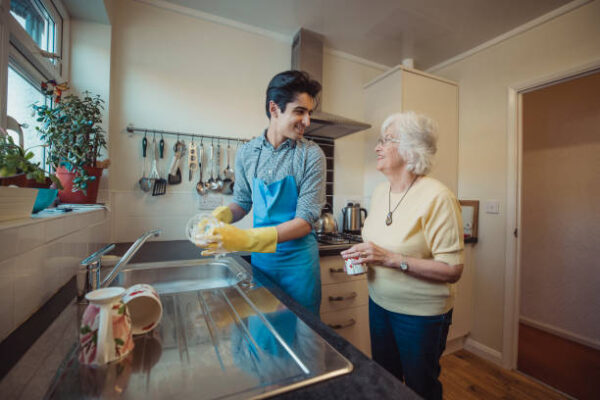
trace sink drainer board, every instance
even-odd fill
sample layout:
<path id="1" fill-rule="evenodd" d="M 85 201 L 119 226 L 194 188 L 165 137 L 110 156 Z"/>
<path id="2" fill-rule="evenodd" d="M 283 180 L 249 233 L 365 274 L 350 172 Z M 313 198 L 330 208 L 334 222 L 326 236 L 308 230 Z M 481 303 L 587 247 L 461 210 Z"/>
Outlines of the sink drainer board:
<path id="1" fill-rule="evenodd" d="M 239 287 L 241 283 L 249 278 L 245 270 L 235 258 L 223 258 L 213 262 L 199 261 L 167 263 L 137 264 L 122 272 L 114 284 L 127 286 L 139 282 L 147 282 L 158 288 L 163 305 L 163 319 L 153 332 L 135 338 L 135 348 L 129 357 L 120 362 L 97 368 L 80 365 L 77 360 L 77 351 L 70 352 L 59 371 L 46 397 L 71 399 L 92 398 L 160 399 L 173 397 L 203 399 L 264 398 L 352 371 L 352 364 L 311 329 L 258 282 L 249 289 Z M 139 278 L 153 278 L 154 282 L 137 280 Z"/>

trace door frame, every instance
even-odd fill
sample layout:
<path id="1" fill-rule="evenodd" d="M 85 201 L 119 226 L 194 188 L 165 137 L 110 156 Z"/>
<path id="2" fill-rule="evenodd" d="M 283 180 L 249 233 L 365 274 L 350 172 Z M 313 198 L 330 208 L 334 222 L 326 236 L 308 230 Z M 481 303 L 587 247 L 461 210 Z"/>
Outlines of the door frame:
<path id="1" fill-rule="evenodd" d="M 522 125 L 522 95 L 527 92 L 556 84 L 583 76 L 600 69 L 600 57 L 584 64 L 559 71 L 552 74 L 534 78 L 523 82 L 516 83 L 508 87 L 507 156 L 506 236 L 505 261 L 505 279 L 502 357 L 502 366 L 509 369 L 517 369 L 520 296 L 521 217 L 522 149 L 523 138 Z M 516 230 L 518 232 L 517 236 L 513 235 Z"/>

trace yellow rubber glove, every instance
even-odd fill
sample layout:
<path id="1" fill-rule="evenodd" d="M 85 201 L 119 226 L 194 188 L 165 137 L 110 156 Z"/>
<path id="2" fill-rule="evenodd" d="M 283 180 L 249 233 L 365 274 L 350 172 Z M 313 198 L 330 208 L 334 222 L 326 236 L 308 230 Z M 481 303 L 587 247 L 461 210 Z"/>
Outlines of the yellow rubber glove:
<path id="1" fill-rule="evenodd" d="M 226 224 L 222 226 L 214 228 L 213 234 L 215 242 L 208 245 L 201 255 L 211 255 L 217 253 L 219 246 L 219 241 L 222 245 L 222 248 L 228 251 L 245 251 L 263 253 L 274 253 L 276 249 L 278 235 L 275 227 L 270 227 L 246 229 L 240 229 L 232 225 Z"/>
<path id="2" fill-rule="evenodd" d="M 219 206 L 213 210 L 211 214 L 217 219 L 222 222 L 229 224 L 231 223 L 233 219 L 233 215 L 229 207 L 227 206 Z"/>

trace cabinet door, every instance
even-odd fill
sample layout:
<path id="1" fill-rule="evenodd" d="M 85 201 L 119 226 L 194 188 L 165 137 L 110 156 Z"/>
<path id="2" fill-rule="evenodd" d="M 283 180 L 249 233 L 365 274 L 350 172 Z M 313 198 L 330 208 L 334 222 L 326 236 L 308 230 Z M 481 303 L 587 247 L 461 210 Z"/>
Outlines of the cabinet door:
<path id="1" fill-rule="evenodd" d="M 368 290 L 366 280 L 360 280 L 337 284 L 323 285 L 322 290 L 321 313 L 326 312 L 344 309 L 368 304 Z"/>
<path id="2" fill-rule="evenodd" d="M 351 343 L 369 357 L 371 357 L 370 340 L 368 313 L 368 305 L 337 311 L 322 313 L 321 316 L 322 321 Z"/>
<path id="3" fill-rule="evenodd" d="M 344 268 L 344 261 L 341 256 L 326 256 L 320 258 L 321 278 L 321 284 L 324 285 L 336 283 L 341 283 L 359 280 L 366 280 L 366 274 L 350 276 L 345 273 Z"/>
<path id="4" fill-rule="evenodd" d="M 403 111 L 413 111 L 427 116 L 433 119 L 437 124 L 438 134 L 437 150 L 434 161 L 434 167 L 429 175 L 441 181 L 456 194 L 458 184 L 458 89 L 456 84 L 429 76 L 409 71 L 405 71 L 403 75 Z"/>
<path id="5" fill-rule="evenodd" d="M 385 73 L 379 78 L 365 86 L 365 117 L 367 122 L 371 124 L 372 128 L 363 134 L 365 139 L 364 168 L 364 197 L 369 199 L 374 189 L 380 182 L 384 182 L 386 178 L 376 170 L 374 150 L 381 126 L 385 118 L 393 113 L 412 111 L 426 115 L 435 120 L 438 126 L 438 147 L 431 176 L 441 181 L 457 194 L 458 169 L 458 87 L 456 83 L 415 70 L 408 70 L 399 66 Z"/>

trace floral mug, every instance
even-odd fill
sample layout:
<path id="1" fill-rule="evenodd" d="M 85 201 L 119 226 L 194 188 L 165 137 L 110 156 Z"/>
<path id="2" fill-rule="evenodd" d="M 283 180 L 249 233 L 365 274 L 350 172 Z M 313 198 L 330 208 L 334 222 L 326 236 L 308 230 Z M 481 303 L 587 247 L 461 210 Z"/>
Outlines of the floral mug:
<path id="1" fill-rule="evenodd" d="M 125 291 L 122 300 L 127 306 L 131 317 L 132 331 L 133 336 L 147 333 L 154 329 L 159 323 L 162 317 L 163 310 L 161 300 L 155 288 L 148 284 L 134 284 Z"/>
<path id="2" fill-rule="evenodd" d="M 79 361 L 84 364 L 101 365 L 121 359 L 129 353 L 134 347 L 131 320 L 125 304 L 121 298 L 125 291 L 122 287 L 110 287 L 96 290 L 88 293 L 85 297 L 90 303 L 84 312 L 79 335 L 80 346 Z"/>

